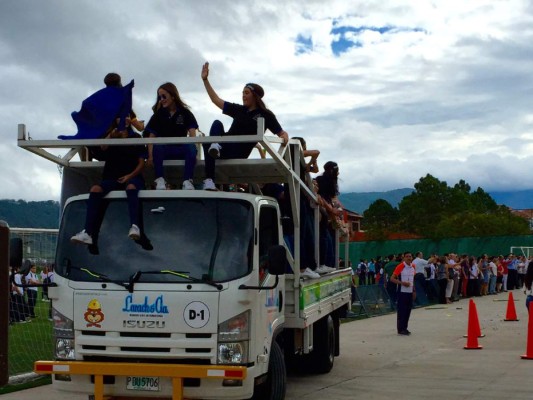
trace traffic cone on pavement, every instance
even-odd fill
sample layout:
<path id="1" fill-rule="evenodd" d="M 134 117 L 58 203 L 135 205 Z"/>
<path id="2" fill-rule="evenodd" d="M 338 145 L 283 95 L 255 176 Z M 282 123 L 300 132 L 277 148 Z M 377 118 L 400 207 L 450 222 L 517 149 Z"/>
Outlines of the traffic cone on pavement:
<path id="1" fill-rule="evenodd" d="M 482 349 L 482 346 L 478 344 L 478 337 L 480 334 L 479 321 L 477 317 L 477 312 L 476 307 L 474 301 L 470 298 L 469 309 L 468 329 L 467 338 L 467 342 L 463 349 Z"/>
<path id="2" fill-rule="evenodd" d="M 474 325 L 476 329 L 475 331 L 478 338 L 486 337 L 481 332 L 480 324 L 477 311 L 477 307 L 474 301 L 471 299 L 474 309 L 473 318 L 474 316 Z M 462 337 L 468 337 L 468 334 L 466 334 Z"/>
<path id="3" fill-rule="evenodd" d="M 522 355 L 521 358 L 524 359 L 533 359 L 533 310 L 530 309 L 529 311 L 528 328 L 528 332 L 526 350 L 526 354 Z M 531 303 L 530 306 L 531 308 Z"/>
<path id="4" fill-rule="evenodd" d="M 520 321 L 517 317 L 517 315 L 512 292 L 510 290 L 508 300 L 506 316 L 505 321 Z"/>

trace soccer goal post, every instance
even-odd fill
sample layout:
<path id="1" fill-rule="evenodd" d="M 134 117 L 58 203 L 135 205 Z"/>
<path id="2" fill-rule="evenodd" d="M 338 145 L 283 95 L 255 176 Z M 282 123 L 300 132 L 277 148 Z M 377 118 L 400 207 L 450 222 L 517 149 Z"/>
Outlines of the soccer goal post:
<path id="1" fill-rule="evenodd" d="M 523 255 L 527 258 L 529 258 L 531 254 L 532 256 L 533 254 L 533 247 L 521 246 L 511 246 L 510 249 L 510 253 L 518 255 Z"/>

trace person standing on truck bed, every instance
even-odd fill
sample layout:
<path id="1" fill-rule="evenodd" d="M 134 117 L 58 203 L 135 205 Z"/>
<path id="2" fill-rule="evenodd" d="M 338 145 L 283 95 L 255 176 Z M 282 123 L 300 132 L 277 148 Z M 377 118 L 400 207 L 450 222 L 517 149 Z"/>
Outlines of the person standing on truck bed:
<path id="1" fill-rule="evenodd" d="M 313 225 L 312 215 L 309 209 L 308 201 L 302 193 L 300 204 L 301 225 L 299 245 L 300 247 L 300 277 L 305 279 L 308 278 L 315 279 L 320 277 L 320 273 L 316 272 L 317 266 L 313 249 L 314 238 Z M 280 208 L 282 227 L 285 242 L 291 254 L 294 256 L 294 248 L 295 244 L 294 235 L 294 224 L 290 196 L 290 192 L 286 184 L 280 184 L 268 183 L 263 186 L 262 191 L 264 195 L 273 197 L 277 200 Z M 286 273 L 293 273 L 289 266 Z"/>
<path id="2" fill-rule="evenodd" d="M 171 81 L 163 84 L 158 88 L 156 102 L 152 108 L 154 112 L 146 127 L 145 132 L 150 137 L 191 137 L 195 137 L 198 124 L 188 105 L 181 99 L 176 86 Z M 193 177 L 196 160 L 197 150 L 195 144 L 177 144 L 155 145 L 149 144 L 147 164 L 154 166 L 156 190 L 164 190 L 168 187 L 164 176 L 163 161 L 169 159 L 181 159 L 185 160 L 185 164 L 182 189 L 187 190 L 194 190 L 193 181 Z"/>
<path id="3" fill-rule="evenodd" d="M 323 212 L 319 226 L 320 244 L 320 265 L 321 271 L 327 269 L 331 270 L 335 269 L 337 254 L 336 256 L 334 247 L 335 240 L 335 231 L 333 227 L 339 227 L 338 220 L 342 214 L 342 210 L 338 198 L 339 193 L 338 182 L 339 168 L 337 162 L 329 161 L 324 164 L 324 170 L 323 174 L 315 178 L 319 203 Z"/>
<path id="4" fill-rule="evenodd" d="M 242 93 L 242 105 L 226 102 L 219 97 L 208 81 L 209 69 L 209 63 L 205 62 L 202 68 L 201 76 L 206 90 L 212 102 L 226 114 L 234 119 L 227 133 L 224 131 L 224 127 L 221 121 L 215 119 L 210 130 L 210 136 L 249 135 L 255 135 L 257 131 L 257 119 L 261 117 L 265 118 L 265 128 L 283 139 L 285 145 L 288 141 L 288 134 L 282 128 L 274 115 L 265 105 L 263 101 L 264 91 L 260 85 L 253 83 L 246 84 Z M 244 159 L 248 157 L 255 146 L 257 142 L 244 143 L 238 142 L 236 143 L 226 143 L 222 146 L 217 143 L 204 145 L 205 161 L 205 172 L 206 176 L 203 189 L 208 190 L 217 190 L 214 182 L 215 174 L 215 159 Z"/>
<path id="5" fill-rule="evenodd" d="M 100 217 L 103 198 L 112 190 L 126 190 L 131 227 L 127 236 L 133 240 L 139 240 L 141 236 L 139 225 L 139 203 L 138 194 L 139 190 L 144 188 L 144 181 L 141 173 L 144 167 L 145 150 L 144 146 L 127 146 L 101 146 L 101 159 L 105 161 L 101 184 L 92 186 L 87 204 L 87 209 L 85 227 L 82 231 L 71 237 L 71 242 L 82 244 L 93 245 L 93 238 L 99 229 L 98 224 Z M 134 133 L 128 125 L 128 130 L 120 131 L 115 127 L 106 137 L 113 138 L 141 137 Z"/>

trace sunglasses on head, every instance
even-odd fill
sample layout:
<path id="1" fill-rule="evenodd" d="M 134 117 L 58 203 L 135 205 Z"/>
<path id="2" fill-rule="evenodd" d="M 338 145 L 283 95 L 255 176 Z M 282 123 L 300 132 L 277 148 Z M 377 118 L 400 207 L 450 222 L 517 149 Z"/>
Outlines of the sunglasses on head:
<path id="1" fill-rule="evenodd" d="M 169 97 L 167 95 L 163 94 L 162 95 L 158 95 L 158 100 L 165 100 Z"/>

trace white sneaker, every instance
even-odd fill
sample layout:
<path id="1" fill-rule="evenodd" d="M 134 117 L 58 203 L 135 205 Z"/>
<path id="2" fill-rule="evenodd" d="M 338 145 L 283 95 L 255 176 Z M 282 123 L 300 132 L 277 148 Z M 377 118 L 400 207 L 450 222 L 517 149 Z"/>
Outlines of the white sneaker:
<path id="1" fill-rule="evenodd" d="M 332 272 L 336 270 L 337 269 L 324 265 L 320 265 L 322 266 L 317 267 L 315 271 L 316 272 L 320 274 L 324 274 Z"/>
<path id="2" fill-rule="evenodd" d="M 128 233 L 128 237 L 133 240 L 139 240 L 140 238 L 140 230 L 138 226 L 134 224 L 133 223 Z"/>
<path id="3" fill-rule="evenodd" d="M 204 180 L 203 185 L 203 190 L 216 191 L 217 191 L 217 189 L 212 179 L 208 178 Z"/>
<path id="4" fill-rule="evenodd" d="M 192 182 L 192 180 L 185 180 L 184 182 L 183 180 L 182 189 L 185 190 L 194 190 L 195 188 Z"/>
<path id="5" fill-rule="evenodd" d="M 209 155 L 213 158 L 219 158 L 220 154 L 220 151 L 222 147 L 217 143 L 212 143 L 208 150 Z"/>
<path id="6" fill-rule="evenodd" d="M 306 268 L 304 272 L 301 273 L 301 277 L 304 278 L 309 278 L 313 279 L 320 278 L 320 275 L 314 271 L 309 268 Z"/>
<path id="7" fill-rule="evenodd" d="M 155 179 L 155 181 L 154 181 L 156 185 L 156 190 L 166 190 L 166 182 L 164 178 L 162 177 L 158 177 L 160 178 Z"/>
<path id="8" fill-rule="evenodd" d="M 91 236 L 87 233 L 86 233 L 85 229 L 70 238 L 71 242 L 76 243 L 90 245 L 94 244 L 93 243 Z"/>

